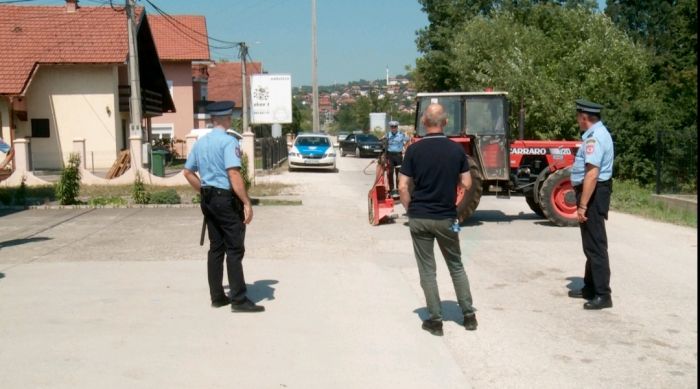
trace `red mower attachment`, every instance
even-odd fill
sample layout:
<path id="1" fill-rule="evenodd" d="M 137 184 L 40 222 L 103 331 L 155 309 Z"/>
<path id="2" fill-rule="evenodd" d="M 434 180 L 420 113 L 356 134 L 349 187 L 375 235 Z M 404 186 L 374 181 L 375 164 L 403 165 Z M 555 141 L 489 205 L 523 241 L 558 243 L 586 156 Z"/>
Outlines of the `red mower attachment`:
<path id="1" fill-rule="evenodd" d="M 375 172 L 375 180 L 373 185 L 368 194 L 368 219 L 370 224 L 375 226 L 396 218 L 397 216 L 394 212 L 394 201 L 391 196 L 388 189 L 386 175 L 389 170 L 388 161 L 383 153 L 378 159 L 366 167 L 365 172 L 373 163 L 377 164 Z"/>

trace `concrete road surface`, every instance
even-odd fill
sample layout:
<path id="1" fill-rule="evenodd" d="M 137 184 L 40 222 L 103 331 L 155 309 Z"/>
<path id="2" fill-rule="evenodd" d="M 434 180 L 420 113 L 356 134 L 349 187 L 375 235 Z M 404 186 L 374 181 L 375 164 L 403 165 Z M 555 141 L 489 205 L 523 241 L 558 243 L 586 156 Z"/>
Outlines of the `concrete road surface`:
<path id="1" fill-rule="evenodd" d="M 523 198 L 484 198 L 476 214 L 461 228 L 462 247 L 480 324 L 476 332 L 465 332 L 445 264 L 439 261 L 438 274 L 446 319 L 444 337 L 434 337 L 419 328 L 426 311 L 402 207 L 395 207 L 401 217 L 392 224 L 372 227 L 367 223 L 366 196 L 374 177 L 361 171 L 372 160 L 344 157 L 338 162 L 340 173 L 298 172 L 261 177 L 257 181 L 290 182 L 303 206 L 255 206 L 255 219 L 248 229 L 244 267 L 251 297 L 268 308 L 264 314 L 233 314 L 226 308 L 210 309 L 206 281 L 205 248 L 198 246 L 201 217 L 198 209 L 119 209 L 4 212 L 0 220 L 0 387 L 7 388 L 330 388 L 593 388 L 676 388 L 697 387 L 697 231 L 612 212 L 608 223 L 614 308 L 597 312 L 583 311 L 582 301 L 567 298 L 567 290 L 580 287 L 584 261 L 578 229 L 554 227 L 530 212 Z"/>

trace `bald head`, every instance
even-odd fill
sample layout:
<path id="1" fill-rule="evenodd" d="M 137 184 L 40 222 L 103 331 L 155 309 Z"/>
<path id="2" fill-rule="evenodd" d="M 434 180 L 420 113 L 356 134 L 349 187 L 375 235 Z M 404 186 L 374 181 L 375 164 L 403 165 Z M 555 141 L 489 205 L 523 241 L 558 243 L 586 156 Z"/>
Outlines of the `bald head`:
<path id="1" fill-rule="evenodd" d="M 447 123 L 447 115 L 444 110 L 443 106 L 437 103 L 433 103 L 428 106 L 424 112 L 422 118 L 422 122 L 426 129 L 428 133 L 442 132 L 443 128 Z"/>

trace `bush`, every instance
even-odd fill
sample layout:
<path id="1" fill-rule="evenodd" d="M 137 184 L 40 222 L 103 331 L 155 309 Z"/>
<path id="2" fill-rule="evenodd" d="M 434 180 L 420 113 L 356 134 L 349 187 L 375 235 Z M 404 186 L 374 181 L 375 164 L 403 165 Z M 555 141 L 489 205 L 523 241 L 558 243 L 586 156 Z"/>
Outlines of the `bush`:
<path id="1" fill-rule="evenodd" d="M 127 201 L 123 198 L 118 196 L 111 196 L 105 197 L 100 196 L 92 198 L 88 201 L 88 205 L 93 206 L 99 206 L 114 205 L 119 206 L 126 205 Z"/>
<path id="2" fill-rule="evenodd" d="M 136 177 L 132 191 L 132 198 L 136 204 L 149 204 L 149 193 L 146 191 L 145 186 L 142 180 L 140 172 L 136 172 Z"/>
<path id="3" fill-rule="evenodd" d="M 251 183 L 248 173 L 248 166 L 249 166 L 247 154 L 243 153 L 241 157 L 241 167 L 240 172 L 242 176 L 245 185 L 246 191 L 250 189 Z"/>
<path id="4" fill-rule="evenodd" d="M 154 204 L 181 204 L 181 199 L 176 190 L 172 189 L 167 189 L 167 190 L 150 193 L 150 199 L 149 203 Z"/>
<path id="5" fill-rule="evenodd" d="M 68 164 L 62 171 L 60 179 L 56 187 L 56 195 L 61 205 L 70 205 L 78 203 L 77 197 L 80 191 L 80 184 L 81 176 L 79 167 L 80 165 L 80 156 L 76 153 L 70 153 Z"/>

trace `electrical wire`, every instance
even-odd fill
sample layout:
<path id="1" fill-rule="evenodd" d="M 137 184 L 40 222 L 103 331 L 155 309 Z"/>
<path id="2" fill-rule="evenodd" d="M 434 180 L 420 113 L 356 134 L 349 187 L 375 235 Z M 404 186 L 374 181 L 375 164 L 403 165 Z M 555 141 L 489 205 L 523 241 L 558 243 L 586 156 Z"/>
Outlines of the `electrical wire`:
<path id="1" fill-rule="evenodd" d="M 188 30 L 193 33 L 209 40 L 223 44 L 224 45 L 214 45 L 207 42 L 210 47 L 218 49 L 229 49 L 240 46 L 243 42 L 233 42 L 220 39 L 211 36 L 200 32 L 181 22 L 171 15 L 166 12 L 149 0 L 145 0 L 152 8 L 179 31 L 194 41 L 200 43 L 204 43 L 183 30 L 184 29 Z"/>

